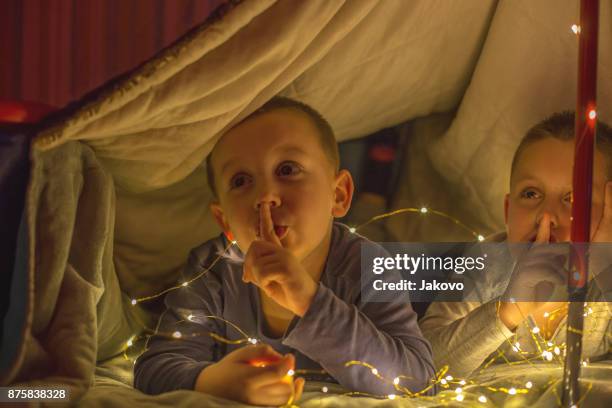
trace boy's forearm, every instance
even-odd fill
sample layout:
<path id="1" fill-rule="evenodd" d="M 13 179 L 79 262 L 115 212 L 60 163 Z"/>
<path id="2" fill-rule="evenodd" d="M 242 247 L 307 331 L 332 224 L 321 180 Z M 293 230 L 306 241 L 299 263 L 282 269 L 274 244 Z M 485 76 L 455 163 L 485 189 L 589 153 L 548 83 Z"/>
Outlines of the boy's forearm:
<path id="1" fill-rule="evenodd" d="M 147 349 L 136 361 L 134 369 L 134 386 L 144 392 L 154 394 L 180 389 L 193 390 L 199 373 L 207 366 L 213 364 L 221 351 L 220 346 L 209 336 L 196 335 L 200 333 L 213 332 L 223 336 L 223 327 L 215 320 L 185 318 L 188 310 L 194 316 L 217 315 L 222 300 L 218 293 L 220 284 L 213 274 L 208 274 L 202 279 L 195 282 L 189 287 L 170 292 L 165 299 L 167 309 L 162 315 L 155 335 L 148 340 Z M 197 257 L 191 252 L 189 266 L 195 271 L 199 270 Z M 179 339 L 171 335 L 175 333 L 180 333 Z"/>
<path id="2" fill-rule="evenodd" d="M 417 391 L 425 387 L 434 374 L 431 352 L 425 339 L 421 337 L 414 314 L 407 305 L 401 305 L 404 310 L 385 310 L 385 304 L 376 304 L 371 310 L 379 310 L 379 316 L 367 316 L 353 305 L 349 305 L 339 298 L 329 289 L 321 285 L 309 310 L 288 335 L 283 343 L 296 349 L 316 361 L 343 386 L 350 389 L 382 395 L 396 392 L 393 386 L 375 376 L 368 368 L 361 366 L 345 366 L 347 362 L 355 360 L 374 365 L 381 375 L 391 380 L 396 376 L 405 375 L 414 379 L 401 385 Z M 378 320 L 381 320 L 381 328 L 377 327 Z"/>
<path id="3" fill-rule="evenodd" d="M 421 327 L 425 336 L 431 343 L 435 363 L 437 370 L 444 366 L 449 366 L 449 373 L 457 377 L 466 377 L 479 367 L 489 355 L 502 345 L 506 338 L 511 336 L 512 332 L 497 318 L 496 300 L 485 304 L 475 304 L 478 302 L 448 302 L 432 303 L 421 323 Z"/>
<path id="4" fill-rule="evenodd" d="M 192 390 L 195 389 L 196 381 L 201 371 L 206 367 L 212 364 L 212 362 L 202 361 L 197 361 L 176 353 L 168 352 L 162 348 L 157 352 L 143 355 L 136 362 L 134 370 L 134 387 L 148 394 L 159 394 L 165 392 L 182 389 Z"/>

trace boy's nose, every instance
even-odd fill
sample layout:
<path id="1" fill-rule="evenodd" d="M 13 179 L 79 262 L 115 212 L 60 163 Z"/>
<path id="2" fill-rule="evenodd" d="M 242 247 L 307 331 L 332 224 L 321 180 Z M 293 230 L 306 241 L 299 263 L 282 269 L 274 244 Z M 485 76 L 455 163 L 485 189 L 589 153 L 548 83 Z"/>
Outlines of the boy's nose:
<path id="1" fill-rule="evenodd" d="M 263 203 L 268 203 L 270 207 L 270 208 L 277 207 L 278 205 L 278 201 L 276 200 L 260 200 L 262 201 L 258 201 L 255 206 L 255 210 L 259 211 L 260 207 Z"/>
<path id="2" fill-rule="evenodd" d="M 271 208 L 280 206 L 281 201 L 279 195 L 273 191 L 269 190 L 259 195 L 255 203 L 254 209 L 258 211 L 260 206 L 264 203 L 268 203 Z"/>

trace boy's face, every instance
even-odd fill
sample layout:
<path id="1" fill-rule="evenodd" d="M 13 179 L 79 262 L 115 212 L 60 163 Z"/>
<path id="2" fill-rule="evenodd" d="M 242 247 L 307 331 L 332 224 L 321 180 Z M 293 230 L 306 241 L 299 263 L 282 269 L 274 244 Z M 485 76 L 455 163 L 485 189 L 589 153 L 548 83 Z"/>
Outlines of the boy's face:
<path id="1" fill-rule="evenodd" d="M 211 210 L 221 228 L 232 233 L 242 251 L 246 252 L 259 233 L 259 205 L 265 202 L 269 204 L 275 231 L 283 246 L 289 249 L 300 261 L 320 248 L 331 230 L 332 218 L 344 216 L 349 208 L 353 190 L 352 180 L 349 173 L 344 170 L 336 174 L 320 143 L 318 130 L 306 115 L 290 109 L 277 109 L 254 117 L 235 127 L 225 134 L 214 149 L 211 159 L 219 202 L 211 204 Z"/>
<path id="2" fill-rule="evenodd" d="M 545 212 L 550 215 L 551 225 L 550 242 L 564 242 L 570 240 L 571 220 L 571 199 L 573 171 L 572 166 L 574 158 L 574 141 L 563 141 L 552 138 L 545 138 L 527 146 L 520 155 L 512 176 L 510 192 L 506 197 L 505 206 L 506 227 L 509 242 L 529 242 L 535 239 L 541 217 Z M 595 149 L 593 177 L 591 227 L 592 235 L 602 215 L 606 176 L 606 163 L 603 154 Z"/>

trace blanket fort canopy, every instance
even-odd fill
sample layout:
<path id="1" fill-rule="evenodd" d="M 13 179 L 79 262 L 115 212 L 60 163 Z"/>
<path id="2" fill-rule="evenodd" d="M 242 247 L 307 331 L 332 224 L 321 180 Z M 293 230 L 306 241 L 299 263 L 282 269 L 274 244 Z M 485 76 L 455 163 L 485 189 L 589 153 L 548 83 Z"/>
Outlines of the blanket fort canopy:
<path id="1" fill-rule="evenodd" d="M 419 141 L 412 165 L 429 172 L 405 172 L 396 206 L 442 209 L 484 234 L 498 230 L 503 226 L 502 206 L 512 154 L 526 129 L 552 112 L 575 108 L 578 42 L 572 26 L 578 24 L 578 1 L 481 1 L 477 2 L 354 0 L 296 2 L 283 0 L 258 0 L 233 3 L 137 69 L 97 90 L 58 115 L 36 134 L 32 144 L 31 180 L 28 187 L 23 236 L 27 242 L 27 264 L 21 273 L 27 276 L 26 319 L 19 335 L 23 340 L 2 378 L 3 383 L 52 381 L 67 383 L 73 396 L 83 395 L 92 383 L 116 389 L 129 382 L 129 369 L 112 359 L 125 351 L 127 341 L 145 327 L 154 328 L 154 319 L 141 305 L 131 306 L 131 299 L 155 294 L 174 283 L 190 248 L 217 234 L 206 205 L 210 199 L 201 163 L 222 132 L 277 93 L 304 101 L 325 114 L 341 141 L 364 136 L 378 129 L 414 120 L 414 139 Z M 612 3 L 603 2 L 600 12 L 598 118 L 609 123 L 612 117 Z M 401 241 L 402 220 L 391 217 L 385 220 Z M 108 398 L 94 387 L 86 398 L 93 405 Z M 127 400 L 145 398 L 124 387 L 121 392 Z M 432 125 L 431 118 L 450 116 L 443 126 Z M 554 398 L 545 390 L 538 394 L 519 398 Z M 164 406 L 171 403 L 167 398 L 150 399 Z"/>

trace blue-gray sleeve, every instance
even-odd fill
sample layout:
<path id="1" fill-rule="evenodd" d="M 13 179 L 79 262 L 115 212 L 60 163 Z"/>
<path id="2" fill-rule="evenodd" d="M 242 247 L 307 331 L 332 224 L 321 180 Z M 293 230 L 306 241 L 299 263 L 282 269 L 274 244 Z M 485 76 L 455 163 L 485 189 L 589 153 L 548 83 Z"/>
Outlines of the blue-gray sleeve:
<path id="1" fill-rule="evenodd" d="M 434 370 L 430 346 L 423 337 L 417 324 L 417 317 L 409 303 L 398 302 L 390 303 L 365 303 L 360 308 L 341 299 L 328 288 L 319 282 L 319 288 L 308 311 L 296 324 L 283 342 L 301 352 L 319 364 L 343 386 L 352 390 L 382 395 L 399 393 L 391 383 L 395 377 L 402 375 L 411 379 L 401 380 L 400 385 L 406 387 L 413 392 L 422 391 L 434 376 Z M 365 362 L 377 368 L 379 374 L 390 382 L 385 382 L 375 377 L 369 368 L 357 365 L 346 367 L 345 363 L 352 360 Z"/>
<path id="2" fill-rule="evenodd" d="M 200 278 L 185 287 L 169 292 L 165 299 L 167 309 L 161 316 L 156 334 L 149 339 L 146 350 L 137 360 L 135 366 L 134 386 L 145 393 L 154 394 L 180 389 L 194 389 L 196 379 L 203 368 L 219 360 L 224 353 L 220 344 L 214 341 L 208 333 L 212 332 L 225 337 L 225 326 L 219 322 L 205 317 L 210 315 L 221 316 L 223 311 L 222 284 L 216 275 L 209 271 Z M 186 270 L 186 275 L 191 276 L 190 270 L 195 272 L 203 269 L 199 258 L 192 251 Z"/>

